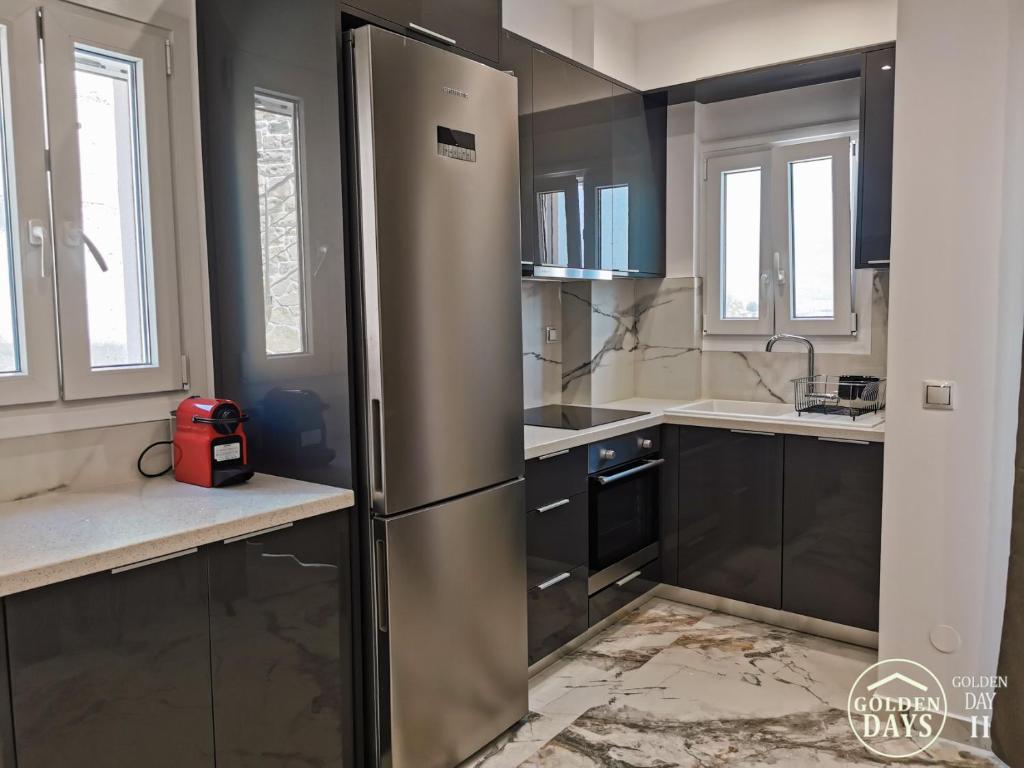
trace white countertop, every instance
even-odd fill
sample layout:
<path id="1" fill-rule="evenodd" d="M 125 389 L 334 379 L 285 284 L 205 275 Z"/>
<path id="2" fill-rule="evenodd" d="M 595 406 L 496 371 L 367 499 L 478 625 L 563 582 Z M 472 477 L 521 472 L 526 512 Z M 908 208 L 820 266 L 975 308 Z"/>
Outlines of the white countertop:
<path id="1" fill-rule="evenodd" d="M 215 490 L 179 483 L 168 477 L 139 481 L 95 490 L 64 490 L 0 504 L 0 597 L 7 595 L 162 556 L 353 506 L 354 494 L 349 490 L 258 474 L 245 484 Z"/>
<path id="2" fill-rule="evenodd" d="M 667 412 L 671 409 L 697 401 L 639 398 L 634 398 L 599 405 L 604 408 L 640 411 L 649 411 L 647 415 L 582 430 L 568 430 L 526 426 L 524 431 L 525 459 L 529 459 L 662 424 L 671 424 L 748 430 L 818 437 L 826 437 L 884 443 L 885 435 L 884 423 L 868 428 L 857 426 L 851 421 L 840 417 L 827 421 L 818 420 L 794 421 L 765 418 L 710 415 L 694 413 Z"/>

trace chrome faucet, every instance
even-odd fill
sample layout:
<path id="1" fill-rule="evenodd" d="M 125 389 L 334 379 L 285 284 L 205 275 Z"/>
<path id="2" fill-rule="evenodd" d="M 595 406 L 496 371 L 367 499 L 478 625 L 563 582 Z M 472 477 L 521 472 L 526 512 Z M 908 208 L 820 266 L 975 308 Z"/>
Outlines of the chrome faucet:
<path id="1" fill-rule="evenodd" d="M 804 337 L 790 334 L 781 333 L 773 335 L 768 341 L 765 350 L 767 352 L 771 352 L 776 343 L 780 341 L 788 341 L 799 342 L 805 344 L 807 348 L 808 358 L 808 377 L 813 378 L 815 374 L 815 368 L 814 359 L 815 353 L 813 343 L 808 339 Z"/>

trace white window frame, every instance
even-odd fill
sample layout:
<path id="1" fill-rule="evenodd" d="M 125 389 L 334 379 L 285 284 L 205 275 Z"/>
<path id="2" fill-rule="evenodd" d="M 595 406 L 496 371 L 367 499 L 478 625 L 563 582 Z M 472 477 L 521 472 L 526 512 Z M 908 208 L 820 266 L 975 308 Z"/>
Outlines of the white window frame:
<path id="1" fill-rule="evenodd" d="M 853 267 L 852 222 L 856 180 L 852 157 L 858 134 L 855 125 L 839 124 L 706 146 L 703 156 L 705 170 L 702 199 L 704 227 L 701 236 L 703 255 L 705 349 L 761 349 L 764 342 L 753 339 L 774 333 L 792 333 L 822 340 L 832 351 L 867 352 L 871 336 L 857 327 L 857 308 L 871 297 L 869 290 L 863 298 L 864 282 L 855 278 Z M 789 162 L 832 155 L 833 159 L 833 201 L 835 306 L 832 320 L 792 318 L 792 253 L 789 220 Z M 762 167 L 762 189 L 761 312 L 756 320 L 723 319 L 721 275 L 721 174 L 750 167 Z M 737 337 L 750 337 L 749 343 Z"/>
<path id="2" fill-rule="evenodd" d="M 177 277 L 177 246 L 175 233 L 167 61 L 168 32 L 152 26 L 62 2 L 46 4 L 43 19 L 48 124 L 50 133 L 53 212 L 57 260 L 58 296 L 64 400 L 75 400 L 171 391 L 183 387 Z M 151 364 L 116 368 L 92 368 L 89 338 L 85 269 L 88 233 L 82 233 L 80 164 L 75 103 L 75 45 L 82 45 L 117 53 L 141 62 L 139 130 L 143 133 L 146 153 L 139 180 L 144 210 L 148 215 L 143 241 L 149 279 Z"/>
<path id="3" fill-rule="evenodd" d="M 20 372 L 0 375 L 0 406 L 53 402 L 59 395 L 52 256 L 52 242 L 49 235 L 49 208 L 46 179 L 43 104 L 39 74 L 36 3 L 21 2 L 16 9 L 5 4 L 5 13 L 0 14 L 0 23 L 6 28 L 5 41 L 7 74 L 3 86 L 6 143 L 0 150 L 6 154 L 14 282 L 21 364 Z"/>

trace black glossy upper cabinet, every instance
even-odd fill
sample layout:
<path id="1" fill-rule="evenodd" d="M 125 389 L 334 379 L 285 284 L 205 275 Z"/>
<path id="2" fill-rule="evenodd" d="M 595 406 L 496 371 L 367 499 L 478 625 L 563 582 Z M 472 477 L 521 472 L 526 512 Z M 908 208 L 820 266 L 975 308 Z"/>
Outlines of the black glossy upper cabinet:
<path id="1" fill-rule="evenodd" d="M 533 170 L 536 264 L 593 269 L 599 264 L 596 225 L 598 189 L 613 186 L 613 130 L 615 86 L 608 80 L 551 54 L 535 49 L 533 55 Z"/>
<path id="2" fill-rule="evenodd" d="M 664 92 L 646 95 L 634 92 L 616 85 L 613 106 L 612 184 L 596 191 L 598 260 L 601 268 L 638 277 L 665 276 L 665 241 L 667 96 Z"/>
<path id="3" fill-rule="evenodd" d="M 895 63 L 895 47 L 867 51 L 863 56 L 860 125 L 860 147 L 857 214 L 856 268 L 884 268 L 890 265 L 894 97 Z"/>
<path id="4" fill-rule="evenodd" d="M 217 395 L 238 400 L 252 417 L 246 427 L 251 462 L 261 472 L 352 488 L 345 260 L 344 255 L 342 145 L 338 68 L 338 10 L 334 0 L 197 0 L 204 166 Z"/>
<path id="5" fill-rule="evenodd" d="M 207 580 L 201 556 L 197 552 L 117 573 L 105 572 L 5 597 L 11 686 L 18 768 L 117 768 L 124 766 L 212 768 L 214 764 L 213 718 L 210 706 L 210 644 Z"/>
<path id="6" fill-rule="evenodd" d="M 353 701 L 348 627 L 351 623 L 347 554 L 349 543 L 348 512 L 320 516 L 283 529 L 228 543 L 216 543 L 207 548 L 210 591 L 210 618 L 214 719 L 216 726 L 216 763 L 219 768 L 242 768 L 255 765 L 272 768 L 300 765 L 310 768 L 346 768 L 353 765 L 352 744 Z"/>
<path id="7" fill-rule="evenodd" d="M 535 261 L 537 249 L 535 239 L 536 212 L 533 202 L 533 48 L 527 41 L 507 31 L 502 31 L 500 69 L 511 72 L 518 78 L 519 143 L 521 220 L 521 259 L 524 273 L 529 273 Z"/>
<path id="8" fill-rule="evenodd" d="M 501 0 L 345 0 L 341 7 L 349 6 L 356 10 L 371 14 L 402 28 L 404 32 L 460 49 L 472 55 L 494 63 L 499 61 L 501 38 Z"/>

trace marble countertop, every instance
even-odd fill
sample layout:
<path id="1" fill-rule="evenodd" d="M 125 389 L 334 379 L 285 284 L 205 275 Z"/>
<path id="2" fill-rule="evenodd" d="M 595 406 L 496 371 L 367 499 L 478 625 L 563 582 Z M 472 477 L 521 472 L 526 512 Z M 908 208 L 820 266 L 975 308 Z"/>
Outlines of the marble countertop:
<path id="1" fill-rule="evenodd" d="M 0 597 L 170 554 L 353 506 L 354 494 L 349 490 L 258 474 L 245 484 L 221 489 L 209 489 L 180 483 L 166 477 L 89 490 L 62 490 L 0 504 Z"/>
<path id="2" fill-rule="evenodd" d="M 530 459 L 652 426 L 671 424 L 765 431 L 776 433 L 875 442 L 885 442 L 885 423 L 869 428 L 855 426 L 849 421 L 838 418 L 834 421 L 808 421 L 801 423 L 756 417 L 716 416 L 694 413 L 672 413 L 670 409 L 696 401 L 640 398 L 633 398 L 604 404 L 599 407 L 650 412 L 646 415 L 582 430 L 568 430 L 528 426 L 524 428 L 525 459 Z"/>

